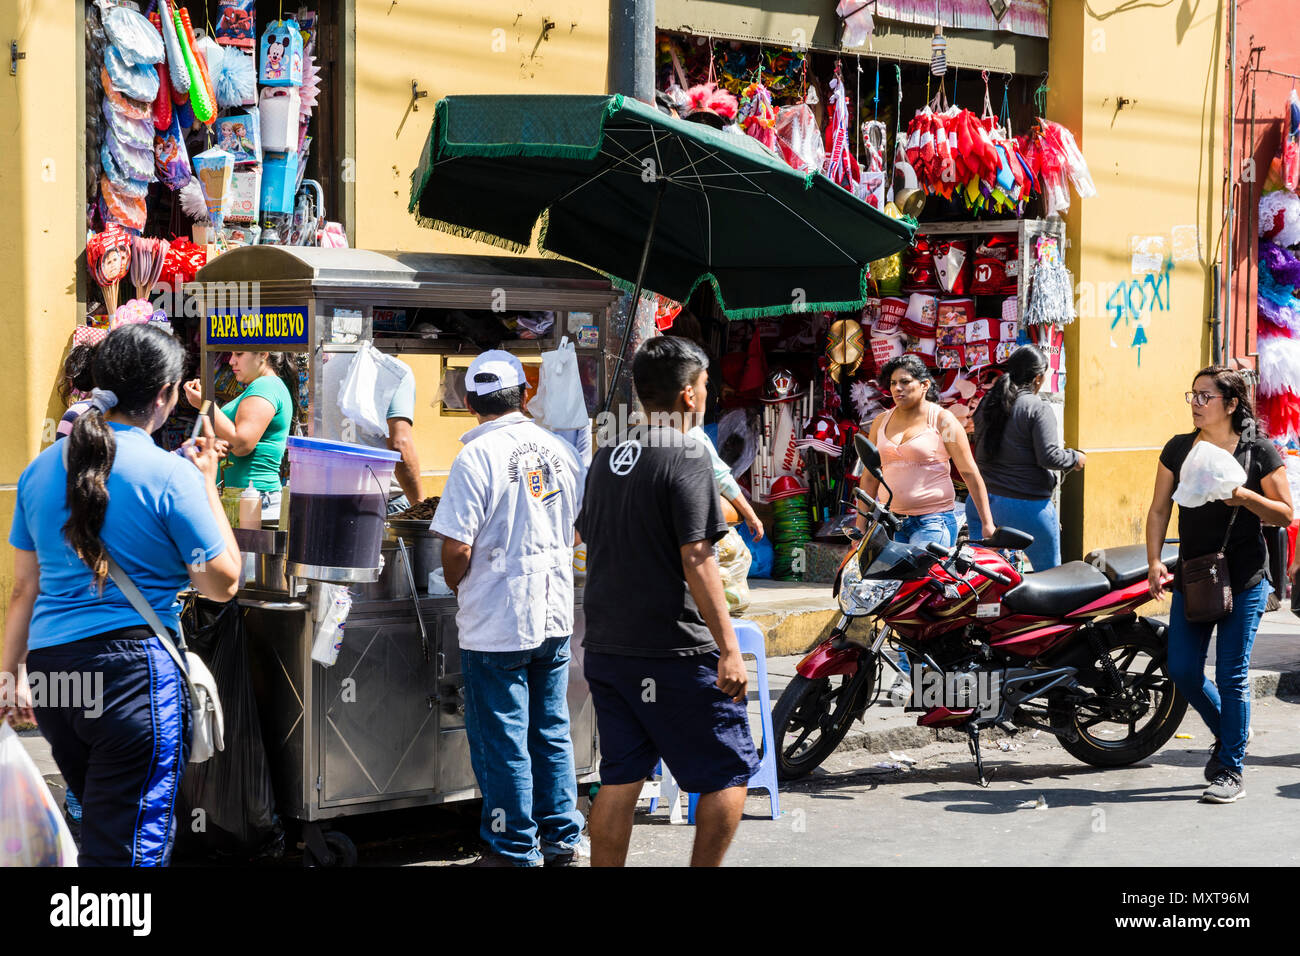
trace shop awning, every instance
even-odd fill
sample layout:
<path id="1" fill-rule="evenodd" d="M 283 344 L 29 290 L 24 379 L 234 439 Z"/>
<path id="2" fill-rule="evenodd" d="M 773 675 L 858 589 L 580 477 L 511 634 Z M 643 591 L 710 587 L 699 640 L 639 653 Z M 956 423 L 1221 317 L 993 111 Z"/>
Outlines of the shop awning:
<path id="1" fill-rule="evenodd" d="M 340 302 L 399 305 L 433 305 L 471 309 L 492 308 L 494 290 L 509 289 L 511 308 L 523 310 L 563 307 L 602 309 L 617 296 L 606 276 L 574 263 L 551 259 L 372 250 L 258 245 L 236 248 L 217 257 L 197 272 L 196 283 L 230 285 L 232 294 L 239 291 L 235 286 L 253 283 L 261 299 L 277 304 L 318 297 Z"/>
<path id="2" fill-rule="evenodd" d="M 870 44 L 859 48 L 840 48 L 841 24 L 834 12 L 834 0 L 820 4 L 792 3 L 787 0 L 655 0 L 655 25 L 660 30 L 788 48 L 802 43 L 810 49 L 861 57 L 927 63 L 931 55 L 930 43 L 936 21 L 934 0 L 881 0 L 872 9 L 876 28 Z M 1001 21 L 995 20 L 986 0 L 963 0 L 959 8 L 947 0 L 940 6 L 940 20 L 947 34 L 947 61 L 950 67 L 1036 76 L 1048 70 L 1046 0 L 1014 0 Z"/>

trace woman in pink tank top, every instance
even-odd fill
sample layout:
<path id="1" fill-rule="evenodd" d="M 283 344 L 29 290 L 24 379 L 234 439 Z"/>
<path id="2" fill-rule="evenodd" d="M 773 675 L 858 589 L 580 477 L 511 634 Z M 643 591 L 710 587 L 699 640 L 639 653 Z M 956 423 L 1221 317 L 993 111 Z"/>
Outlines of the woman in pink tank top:
<path id="1" fill-rule="evenodd" d="M 894 539 L 922 547 L 928 541 L 951 547 L 959 534 L 950 464 L 954 463 L 965 481 L 983 527 L 991 535 L 994 528 L 987 492 L 964 430 L 953 415 L 936 404 L 939 395 L 930 372 L 917 357 L 906 355 L 886 364 L 880 380 L 887 383 L 896 406 L 878 416 L 870 425 L 869 436 L 881 454 L 883 476 L 893 493 L 891 511 L 905 518 Z M 906 653 L 899 651 L 899 673 L 888 693 L 897 706 L 911 691 L 910 666 Z M 858 485 L 873 498 L 879 493 L 879 483 L 865 468 Z M 865 531 L 865 517 L 858 515 L 857 526 Z"/>
<path id="2" fill-rule="evenodd" d="M 966 434 L 954 416 L 937 404 L 938 393 L 930 372 L 915 356 L 904 356 L 887 364 L 881 378 L 888 383 L 896 407 L 879 415 L 871 424 L 869 436 L 880 452 L 884 477 L 894 495 L 890 509 L 906 519 L 897 537 L 916 545 L 931 541 L 950 547 L 956 540 L 955 493 L 949 466 L 953 462 L 966 483 L 984 528 L 994 528 L 986 490 Z M 867 493 L 876 496 L 880 484 L 864 470 L 859 485 Z"/>

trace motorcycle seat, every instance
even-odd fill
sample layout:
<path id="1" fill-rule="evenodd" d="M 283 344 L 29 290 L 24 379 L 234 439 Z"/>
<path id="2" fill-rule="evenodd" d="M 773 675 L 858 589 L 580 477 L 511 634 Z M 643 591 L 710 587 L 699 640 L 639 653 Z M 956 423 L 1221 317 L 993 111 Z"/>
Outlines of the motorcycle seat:
<path id="1" fill-rule="evenodd" d="M 1146 548 L 1143 544 L 1099 549 L 1088 554 L 1083 560 L 1103 573 L 1115 588 L 1125 587 L 1146 579 L 1148 574 L 1148 566 Z M 1161 561 L 1172 571 L 1178 562 L 1178 549 L 1176 545 L 1166 544 L 1162 547 Z"/>
<path id="2" fill-rule="evenodd" d="M 1043 571 L 1026 574 L 1021 583 L 1006 593 L 1002 600 L 1003 605 L 1017 613 L 1047 616 L 1063 616 L 1109 593 L 1114 588 L 1105 575 L 1091 565 L 1081 561 L 1074 561 Z"/>

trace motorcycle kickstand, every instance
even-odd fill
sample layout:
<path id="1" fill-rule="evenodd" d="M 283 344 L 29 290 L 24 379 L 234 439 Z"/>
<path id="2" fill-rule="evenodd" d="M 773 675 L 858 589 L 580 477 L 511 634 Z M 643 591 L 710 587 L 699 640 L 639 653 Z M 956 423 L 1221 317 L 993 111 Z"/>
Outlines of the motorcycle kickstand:
<path id="1" fill-rule="evenodd" d="M 980 730 L 976 727 L 967 727 L 969 738 L 968 745 L 976 763 L 977 776 L 979 785 L 984 788 L 989 788 L 989 782 L 985 775 L 980 744 Z"/>

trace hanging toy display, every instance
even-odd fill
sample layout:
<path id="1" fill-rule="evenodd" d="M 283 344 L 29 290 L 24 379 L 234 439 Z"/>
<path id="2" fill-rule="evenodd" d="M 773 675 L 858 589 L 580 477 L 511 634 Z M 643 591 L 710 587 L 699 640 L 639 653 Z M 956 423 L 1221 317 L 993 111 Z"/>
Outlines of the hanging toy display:
<path id="1" fill-rule="evenodd" d="M 110 226 L 101 232 L 93 235 L 88 239 L 86 247 L 87 264 L 101 290 L 107 315 L 111 316 L 116 312 L 119 300 L 118 283 L 129 274 L 131 255 L 131 239 L 127 232 L 115 226 Z"/>
<path id="2" fill-rule="evenodd" d="M 1030 326 L 1070 324 L 1076 316 L 1073 298 L 1073 282 L 1069 271 L 1062 260 L 1058 241 L 1053 237 L 1039 237 L 1034 240 L 1034 269 L 1032 274 L 1029 301 L 1024 317 L 1024 325 Z"/>
<path id="3" fill-rule="evenodd" d="M 837 61 L 834 76 L 830 82 L 831 93 L 829 98 L 830 116 L 825 132 L 825 159 L 822 172 L 834 182 L 856 195 L 860 187 L 861 171 L 857 161 L 848 147 L 848 116 L 849 104 L 842 75 L 841 65 Z"/>
<path id="4" fill-rule="evenodd" d="M 746 133 L 772 151 L 777 151 L 776 126 L 777 114 L 773 105 L 770 91 L 760 82 L 755 82 L 745 86 L 740 99 L 739 122 Z"/>
<path id="5" fill-rule="evenodd" d="M 293 17 L 282 20 L 272 20 L 267 26 L 261 40 L 261 48 L 259 80 L 263 86 L 301 86 L 303 81 L 303 43 L 301 29 Z"/>
<path id="6" fill-rule="evenodd" d="M 173 21 L 179 37 L 181 50 L 189 80 L 189 103 L 194 116 L 200 123 L 210 126 L 216 116 L 217 104 L 206 65 L 197 49 L 188 10 L 180 6 L 173 15 Z"/>
<path id="7" fill-rule="evenodd" d="M 864 335 L 862 327 L 858 321 L 841 319 L 831 323 L 828 332 L 828 341 L 826 356 L 829 361 L 828 368 L 829 377 L 837 384 L 844 374 L 853 375 L 861 364 L 864 356 Z"/>

